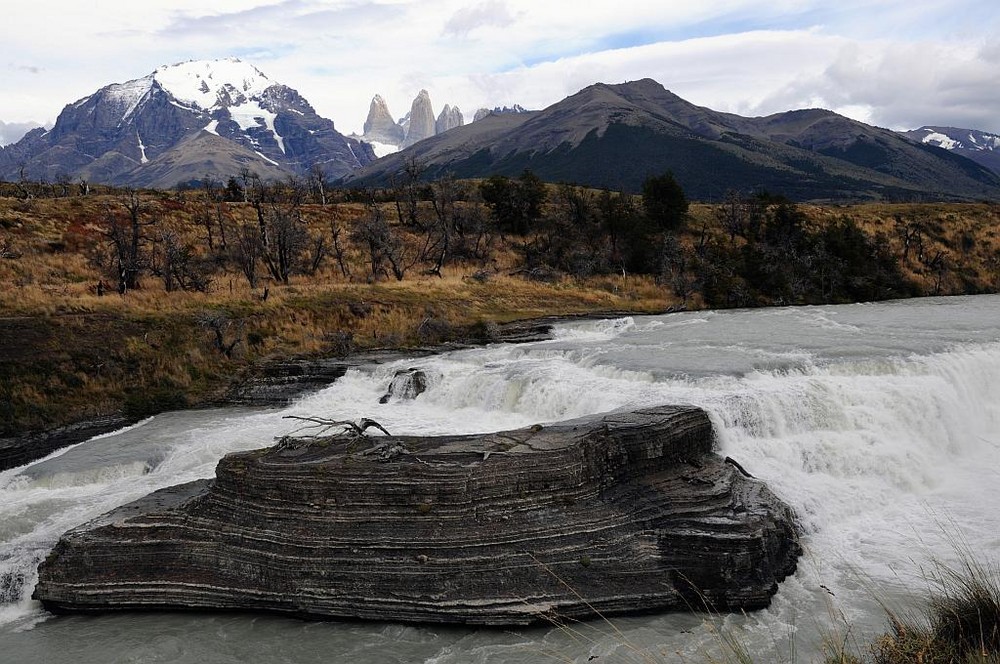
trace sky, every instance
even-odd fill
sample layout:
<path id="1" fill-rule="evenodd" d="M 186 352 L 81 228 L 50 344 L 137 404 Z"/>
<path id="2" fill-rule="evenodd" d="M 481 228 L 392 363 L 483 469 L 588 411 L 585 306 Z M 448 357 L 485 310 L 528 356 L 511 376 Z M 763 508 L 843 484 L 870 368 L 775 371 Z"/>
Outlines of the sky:
<path id="1" fill-rule="evenodd" d="M 296 89 L 343 133 L 360 132 L 373 94 L 381 94 L 395 117 L 403 117 L 420 88 L 428 89 L 437 114 L 445 103 L 459 106 L 469 121 L 477 108 L 517 104 L 539 110 L 595 82 L 616 83 L 650 77 L 690 102 L 717 110 L 755 116 L 802 108 L 822 107 L 871 124 L 900 130 L 935 124 L 1000 132 L 1000 0 L 570 0 L 171 0 L 9 0 L 0 11 L 0 145 L 34 124 L 52 125 L 62 108 L 108 84 L 144 77 L 162 64 L 236 56 L 255 65 L 271 79 Z"/>

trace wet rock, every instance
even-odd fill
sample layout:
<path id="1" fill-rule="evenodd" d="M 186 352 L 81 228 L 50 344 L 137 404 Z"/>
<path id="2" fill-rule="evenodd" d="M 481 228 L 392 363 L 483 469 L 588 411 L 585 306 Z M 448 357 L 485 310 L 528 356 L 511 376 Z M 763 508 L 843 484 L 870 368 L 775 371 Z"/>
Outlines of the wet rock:
<path id="1" fill-rule="evenodd" d="M 124 416 L 114 415 L 91 419 L 45 431 L 28 433 L 18 436 L 0 439 L 0 471 L 20 466 L 42 458 L 59 449 L 85 441 L 94 436 L 107 433 L 134 423 L 135 420 Z"/>
<path id="2" fill-rule="evenodd" d="M 131 609 L 231 609 L 272 611 L 307 616 L 496 625 L 526 624 L 557 617 L 576 618 L 711 606 L 720 611 L 766 607 L 782 578 L 793 572 L 800 552 L 792 512 L 759 481 L 749 479 L 712 452 L 713 433 L 707 413 L 692 407 L 661 407 L 491 434 L 435 437 L 399 436 L 326 438 L 300 445 L 231 454 L 219 463 L 215 480 L 162 490 L 66 533 L 40 568 L 34 596 L 53 612 L 86 612 Z"/>
<path id="3" fill-rule="evenodd" d="M 411 368 L 404 370 L 400 370 L 395 373 L 386 394 L 380 398 L 380 403 L 385 404 L 394 399 L 412 400 L 427 390 L 428 379 L 424 370 L 416 368 Z"/>

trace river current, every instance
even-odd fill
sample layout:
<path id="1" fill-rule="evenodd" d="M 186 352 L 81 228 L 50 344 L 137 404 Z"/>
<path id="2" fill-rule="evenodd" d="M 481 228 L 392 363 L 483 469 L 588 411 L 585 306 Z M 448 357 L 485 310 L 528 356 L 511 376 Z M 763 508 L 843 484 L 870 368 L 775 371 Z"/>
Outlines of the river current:
<path id="1" fill-rule="evenodd" d="M 954 564 L 963 548 L 988 561 L 1000 556 L 1000 296 L 975 296 L 836 306 L 693 312 L 559 324 L 552 341 L 518 345 L 495 345 L 353 371 L 332 385 L 281 410 L 222 409 L 163 414 L 117 433 L 95 438 L 27 466 L 0 473 L 0 663 L 103 664 L 114 662 L 240 663 L 319 662 L 447 664 L 477 662 L 707 662 L 731 635 L 759 662 L 818 662 L 823 639 L 861 641 L 885 627 L 880 601 L 914 607 L 927 592 L 935 564 Z M 298 426 L 284 415 L 317 415 L 335 419 L 374 418 L 394 433 L 456 433 L 507 429 L 616 409 L 665 403 L 695 404 L 708 410 L 715 425 L 719 453 L 732 456 L 796 509 L 804 535 L 799 572 L 782 583 L 771 608 L 745 616 L 661 615 L 598 620 L 573 627 L 493 630 L 343 622 L 315 622 L 251 614 L 163 613 L 53 617 L 30 599 L 38 565 L 64 531 L 156 489 L 212 475 L 223 454 L 266 446 Z M 429 376 L 429 389 L 414 400 L 379 403 L 396 369 L 421 366 Z"/>

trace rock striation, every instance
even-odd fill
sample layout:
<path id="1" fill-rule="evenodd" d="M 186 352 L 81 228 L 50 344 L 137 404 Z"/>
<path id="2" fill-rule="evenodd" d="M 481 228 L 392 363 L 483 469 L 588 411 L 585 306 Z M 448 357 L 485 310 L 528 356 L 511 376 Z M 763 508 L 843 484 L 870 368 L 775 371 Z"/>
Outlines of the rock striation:
<path id="1" fill-rule="evenodd" d="M 230 609 L 275 611 L 305 616 L 496 625 L 525 624 L 543 620 L 710 607 L 723 611 L 766 607 L 782 578 L 794 571 L 800 550 L 791 511 L 760 482 L 746 477 L 712 452 L 713 434 L 708 415 L 698 408 L 665 406 L 492 434 L 436 437 L 345 437 L 282 440 L 272 448 L 226 456 L 218 465 L 216 478 L 161 490 L 66 533 L 41 565 L 34 597 L 56 613 L 148 609 Z"/>

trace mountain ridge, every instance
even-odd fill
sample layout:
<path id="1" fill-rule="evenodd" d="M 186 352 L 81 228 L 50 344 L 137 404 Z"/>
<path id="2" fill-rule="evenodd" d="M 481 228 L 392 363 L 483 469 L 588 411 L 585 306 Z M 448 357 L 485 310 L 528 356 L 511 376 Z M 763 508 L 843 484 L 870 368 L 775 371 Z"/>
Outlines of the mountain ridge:
<path id="1" fill-rule="evenodd" d="M 51 130 L 33 130 L 15 144 L 0 149 L 0 177 L 10 179 L 21 176 L 52 180 L 64 174 L 104 183 L 170 187 L 193 177 L 228 177 L 235 153 L 241 154 L 236 161 L 254 171 L 275 172 L 283 176 L 303 174 L 318 163 L 334 179 L 375 160 L 371 147 L 337 133 L 333 121 L 321 117 L 297 91 L 267 78 L 258 68 L 234 58 L 210 61 L 191 61 L 160 67 L 148 75 L 122 83 L 112 83 L 65 107 Z M 162 154 L 205 143 L 185 140 L 204 130 L 239 146 L 243 151 L 222 150 L 230 155 L 221 164 L 203 160 L 204 173 L 196 174 L 186 167 L 175 173 L 163 169 L 156 177 L 150 177 L 147 166 Z M 192 164 L 198 157 L 174 155 L 175 160 Z"/>
<path id="2" fill-rule="evenodd" d="M 980 130 L 943 126 L 924 126 L 918 129 L 900 133 L 912 139 L 927 145 L 936 146 L 963 156 L 1000 174 L 1000 135 Z"/>
<path id="3" fill-rule="evenodd" d="M 407 159 L 423 161 L 429 178 L 449 171 L 460 177 L 484 177 L 492 174 L 515 175 L 528 167 L 545 180 L 637 191 L 647 176 L 671 170 L 692 198 L 718 201 L 730 190 L 771 190 L 799 200 L 906 200 L 939 199 L 973 200 L 1000 197 L 1000 177 L 969 160 L 914 142 L 892 131 L 871 126 L 822 109 L 807 109 L 750 118 L 693 105 L 650 78 L 618 84 L 596 83 L 540 111 L 509 116 L 502 127 L 493 116 L 427 140 L 363 168 L 348 177 L 348 183 L 376 184 L 399 172 Z M 492 127 L 475 126 L 494 119 Z"/>

